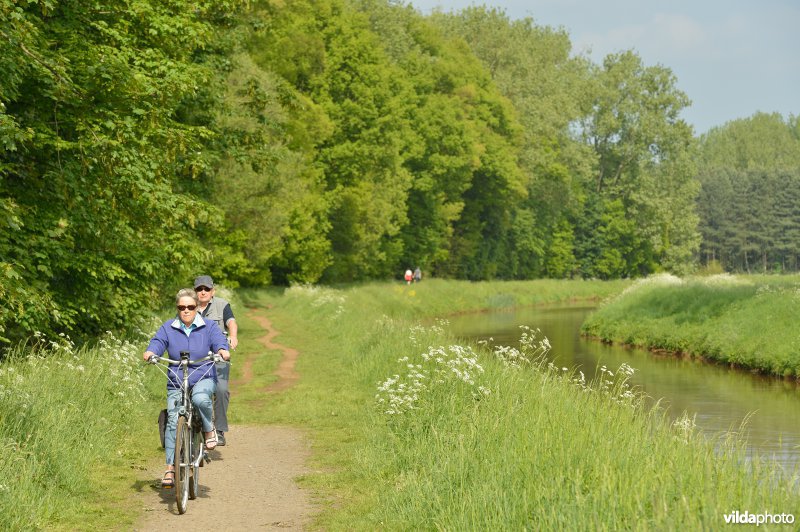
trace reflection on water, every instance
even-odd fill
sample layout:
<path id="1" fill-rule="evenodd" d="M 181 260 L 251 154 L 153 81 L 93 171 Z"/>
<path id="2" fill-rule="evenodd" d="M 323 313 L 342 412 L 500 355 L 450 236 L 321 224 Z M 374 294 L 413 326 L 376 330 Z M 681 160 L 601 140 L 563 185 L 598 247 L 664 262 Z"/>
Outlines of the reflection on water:
<path id="1" fill-rule="evenodd" d="M 761 377 L 709 364 L 667 356 L 658 356 L 643 350 L 623 348 L 581 338 L 579 334 L 580 326 L 593 307 L 561 306 L 463 315 L 450 318 L 451 331 L 458 336 L 474 339 L 490 339 L 497 345 L 518 345 L 521 324 L 540 329 L 552 345 L 551 358 L 558 367 L 579 367 L 589 380 L 597 367 L 604 365 L 613 370 L 624 362 L 637 370 L 630 381 L 655 400 L 660 399 L 671 417 L 675 418 L 685 411 L 691 416 L 696 414 L 696 424 L 702 430 L 713 433 L 731 430 L 739 431 L 742 423 L 747 417 L 746 433 L 749 450 L 769 457 L 791 469 L 800 465 L 800 390 L 794 383 Z"/>

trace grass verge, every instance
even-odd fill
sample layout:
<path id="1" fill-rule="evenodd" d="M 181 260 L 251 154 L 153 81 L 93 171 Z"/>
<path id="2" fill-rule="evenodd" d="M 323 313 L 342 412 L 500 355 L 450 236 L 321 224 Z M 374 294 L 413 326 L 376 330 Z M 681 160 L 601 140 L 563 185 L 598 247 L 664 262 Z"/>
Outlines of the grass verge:
<path id="1" fill-rule="evenodd" d="M 583 327 L 583 332 L 605 340 L 699 356 L 721 363 L 787 378 L 800 378 L 800 338 L 797 334 L 797 317 L 794 311 L 800 299 L 800 276 L 742 276 L 720 275 L 710 277 L 683 279 L 662 275 L 639 281 L 590 316 Z"/>
<path id="2" fill-rule="evenodd" d="M 625 368 L 586 384 L 578 376 L 540 361 L 541 340 L 530 335 L 521 349 L 490 353 L 477 346 L 453 345 L 444 325 L 429 318 L 460 310 L 605 296 L 622 290 L 623 284 L 551 282 L 469 284 L 430 280 L 414 286 L 377 284 L 345 289 L 291 288 L 281 295 L 250 293 L 245 297 L 261 306 L 271 305 L 270 317 L 281 334 L 279 341 L 300 350 L 300 383 L 261 410 L 264 421 L 295 424 L 312 430 L 316 471 L 302 480 L 328 501 L 316 524 L 323 529 L 572 529 L 717 529 L 732 511 L 796 512 L 800 507 L 796 486 L 769 463 L 756 460 L 745 464 L 742 449 L 735 440 L 712 442 L 694 432 L 690 418 L 670 424 L 659 411 L 646 409 L 638 396 L 627 387 Z"/>
<path id="3" fill-rule="evenodd" d="M 154 400 L 153 388 L 140 367 L 143 339 L 130 341 L 116 338 L 109 333 L 93 349 L 76 349 L 66 337 L 55 341 L 40 340 L 36 343 L 20 347 L 6 357 L 0 366 L 0 480 L 0 530 L 52 529 L 61 530 L 106 529 L 130 526 L 138 512 L 130 495 L 132 489 L 144 489 L 146 482 L 140 477 L 149 457 L 139 452 L 141 442 L 152 435 L 155 418 L 142 409 L 142 403 Z"/>

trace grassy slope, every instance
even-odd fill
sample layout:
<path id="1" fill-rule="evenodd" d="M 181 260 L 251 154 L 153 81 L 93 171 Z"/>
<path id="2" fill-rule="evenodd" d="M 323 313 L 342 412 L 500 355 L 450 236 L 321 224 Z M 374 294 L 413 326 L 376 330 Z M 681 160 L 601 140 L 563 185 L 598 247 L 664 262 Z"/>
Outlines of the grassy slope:
<path id="1" fill-rule="evenodd" d="M 640 529 L 717 528 L 723 523 L 723 514 L 738 508 L 783 511 L 800 508 L 797 497 L 783 484 L 772 484 L 770 465 L 755 463 L 751 474 L 744 471 L 735 445 L 728 446 L 728 458 L 717 458 L 710 444 L 692 432 L 691 425 L 669 427 L 658 412 L 645 412 L 635 399 L 625 398 L 626 386 L 615 377 L 605 391 L 576 383 L 562 370 L 536 366 L 514 371 L 486 353 L 476 358 L 485 371 L 473 371 L 474 385 L 451 377 L 420 390 L 416 409 L 401 415 L 387 415 L 375 403 L 379 385 L 394 375 L 411 386 L 409 363 L 434 371 L 437 365 L 418 356 L 432 346 L 450 344 L 445 334 L 424 318 L 462 308 L 570 298 L 576 290 L 586 297 L 593 291 L 609 294 L 623 285 L 553 283 L 487 284 L 428 282 L 413 286 L 379 284 L 344 290 L 294 289 L 279 297 L 250 294 L 251 299 L 274 305 L 269 314 L 281 334 L 279 341 L 300 349 L 301 383 L 263 411 L 264 420 L 301 425 L 312 429 L 317 472 L 304 480 L 332 502 L 317 523 L 325 529 L 424 528 L 467 529 Z M 488 396 L 476 393 L 479 386 L 492 390 Z"/>
<path id="2" fill-rule="evenodd" d="M 607 340 L 698 355 L 720 362 L 785 377 L 800 377 L 800 337 L 796 332 L 798 316 L 795 310 L 799 300 L 800 276 L 717 276 L 680 281 L 675 278 L 659 277 L 637 283 L 623 294 L 593 314 L 584 325 L 584 332 Z"/>
<path id="3" fill-rule="evenodd" d="M 154 391 L 140 367 L 141 341 L 132 343 L 106 336 L 94 350 L 77 350 L 64 340 L 55 348 L 51 345 L 37 349 L 20 349 L 0 364 L 0 432 L 3 451 L 0 458 L 0 529 L 14 530 L 48 528 L 66 530 L 129 527 L 138 512 L 130 495 L 131 485 L 141 490 L 147 487 L 140 474 L 149 457 L 148 451 L 140 452 L 140 446 L 152 432 L 156 417 L 141 406 L 155 399 Z"/>

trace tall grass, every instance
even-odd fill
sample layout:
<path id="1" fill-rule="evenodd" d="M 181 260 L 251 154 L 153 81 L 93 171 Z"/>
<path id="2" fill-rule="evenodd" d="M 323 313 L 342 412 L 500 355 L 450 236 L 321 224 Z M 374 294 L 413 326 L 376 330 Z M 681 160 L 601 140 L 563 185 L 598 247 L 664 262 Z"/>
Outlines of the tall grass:
<path id="1" fill-rule="evenodd" d="M 589 317 L 583 328 L 584 333 L 608 340 L 646 347 L 699 355 L 718 362 L 756 370 L 782 377 L 800 377 L 800 337 L 797 333 L 798 316 L 795 310 L 800 300 L 800 276 L 742 276 L 719 275 L 711 277 L 683 279 L 667 276 L 657 276 L 637 283 Z"/>
<path id="2" fill-rule="evenodd" d="M 250 299 L 272 304 L 271 319 L 282 333 L 279 342 L 301 348 L 299 384 L 265 409 L 261 415 L 275 422 L 299 424 L 313 429 L 317 472 L 303 480 L 332 501 L 316 524 L 327 529 L 492 529 L 583 530 L 714 529 L 724 524 L 723 516 L 733 511 L 799 512 L 800 504 L 795 484 L 770 464 L 755 460 L 744 466 L 744 454 L 735 439 L 715 452 L 715 444 L 694 432 L 691 418 L 672 425 L 659 411 L 646 409 L 638 395 L 627 387 L 627 369 L 607 368 L 596 383 L 584 383 L 582 375 L 541 362 L 538 356 L 546 347 L 531 328 L 522 347 L 489 352 L 479 346 L 454 345 L 443 323 L 426 319 L 464 308 L 487 308 L 497 301 L 519 304 L 582 297 L 604 297 L 625 285 L 597 283 L 467 283 L 425 282 L 418 285 L 372 285 L 347 289 L 293 288 L 281 296 L 249 295 Z"/>
<path id="3" fill-rule="evenodd" d="M 263 307 L 281 335 L 275 341 L 300 349 L 298 385 L 280 394 L 264 394 L 264 374 L 234 390 L 231 414 L 236 423 L 288 423 L 310 430 L 315 466 L 302 481 L 319 494 L 325 507 L 316 524 L 330 530 L 415 529 L 716 529 L 723 523 L 723 515 L 735 511 L 800 513 L 796 485 L 764 461 L 746 461 L 735 439 L 715 453 L 715 443 L 696 435 L 690 418 L 671 425 L 657 410 L 647 410 L 635 392 L 627 387 L 627 369 L 607 368 L 596 383 L 585 383 L 581 374 L 543 363 L 540 355 L 548 348 L 531 323 L 523 344 L 491 352 L 478 345 L 457 345 L 448 335 L 446 322 L 432 318 L 456 312 L 588 298 L 599 299 L 620 293 L 629 283 L 572 282 L 482 283 L 427 281 L 416 285 L 376 284 L 345 288 L 296 287 L 283 291 L 242 293 L 248 303 Z M 144 339 L 128 341 L 108 336 L 94 349 L 75 349 L 68 341 L 21 347 L 0 365 L 0 529 L 104 529 L 130 526 L 138 517 L 131 491 L 147 489 L 154 479 L 143 479 L 140 470 L 162 456 L 155 435 L 155 412 L 163 400 L 163 378 L 140 365 Z M 262 349 L 255 340 L 261 333 L 245 312 L 240 312 L 242 358 Z M 785 287 L 762 288 L 760 294 L 792 291 Z M 266 359 L 275 364 L 279 355 L 271 352 Z M 265 375 L 271 369 L 256 365 Z"/>
<path id="4" fill-rule="evenodd" d="M 0 530 L 15 530 L 47 528 L 82 529 L 95 527 L 106 528 L 130 521 L 129 488 L 137 482 L 136 473 L 145 460 L 137 452 L 146 430 L 152 434 L 152 423 L 145 423 L 143 403 L 150 396 L 141 366 L 142 345 L 138 342 L 116 338 L 109 333 L 92 349 L 77 349 L 65 336 L 53 341 L 40 338 L 9 353 L 0 366 L 0 516 Z"/>

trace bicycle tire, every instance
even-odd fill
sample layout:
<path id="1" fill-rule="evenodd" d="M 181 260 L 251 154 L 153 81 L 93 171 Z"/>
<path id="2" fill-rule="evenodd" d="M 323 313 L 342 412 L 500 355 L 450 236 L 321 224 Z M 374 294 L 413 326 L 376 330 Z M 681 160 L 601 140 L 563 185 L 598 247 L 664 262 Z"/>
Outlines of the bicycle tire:
<path id="1" fill-rule="evenodd" d="M 162 449 L 165 448 L 165 437 L 168 413 L 166 409 L 162 409 L 159 414 L 158 421 L 160 441 Z"/>
<path id="2" fill-rule="evenodd" d="M 175 455 L 174 459 L 175 475 L 176 499 L 179 514 L 185 513 L 188 505 L 189 492 L 189 488 L 191 484 L 190 474 L 191 466 L 191 434 L 189 426 L 185 417 L 180 416 L 177 423 L 176 436 Z"/>
<path id="3" fill-rule="evenodd" d="M 202 429 L 196 426 L 191 430 L 192 444 L 192 464 L 199 464 L 196 466 L 190 466 L 189 499 L 194 500 L 199 494 L 199 478 L 201 458 L 204 446 L 203 435 Z"/>

